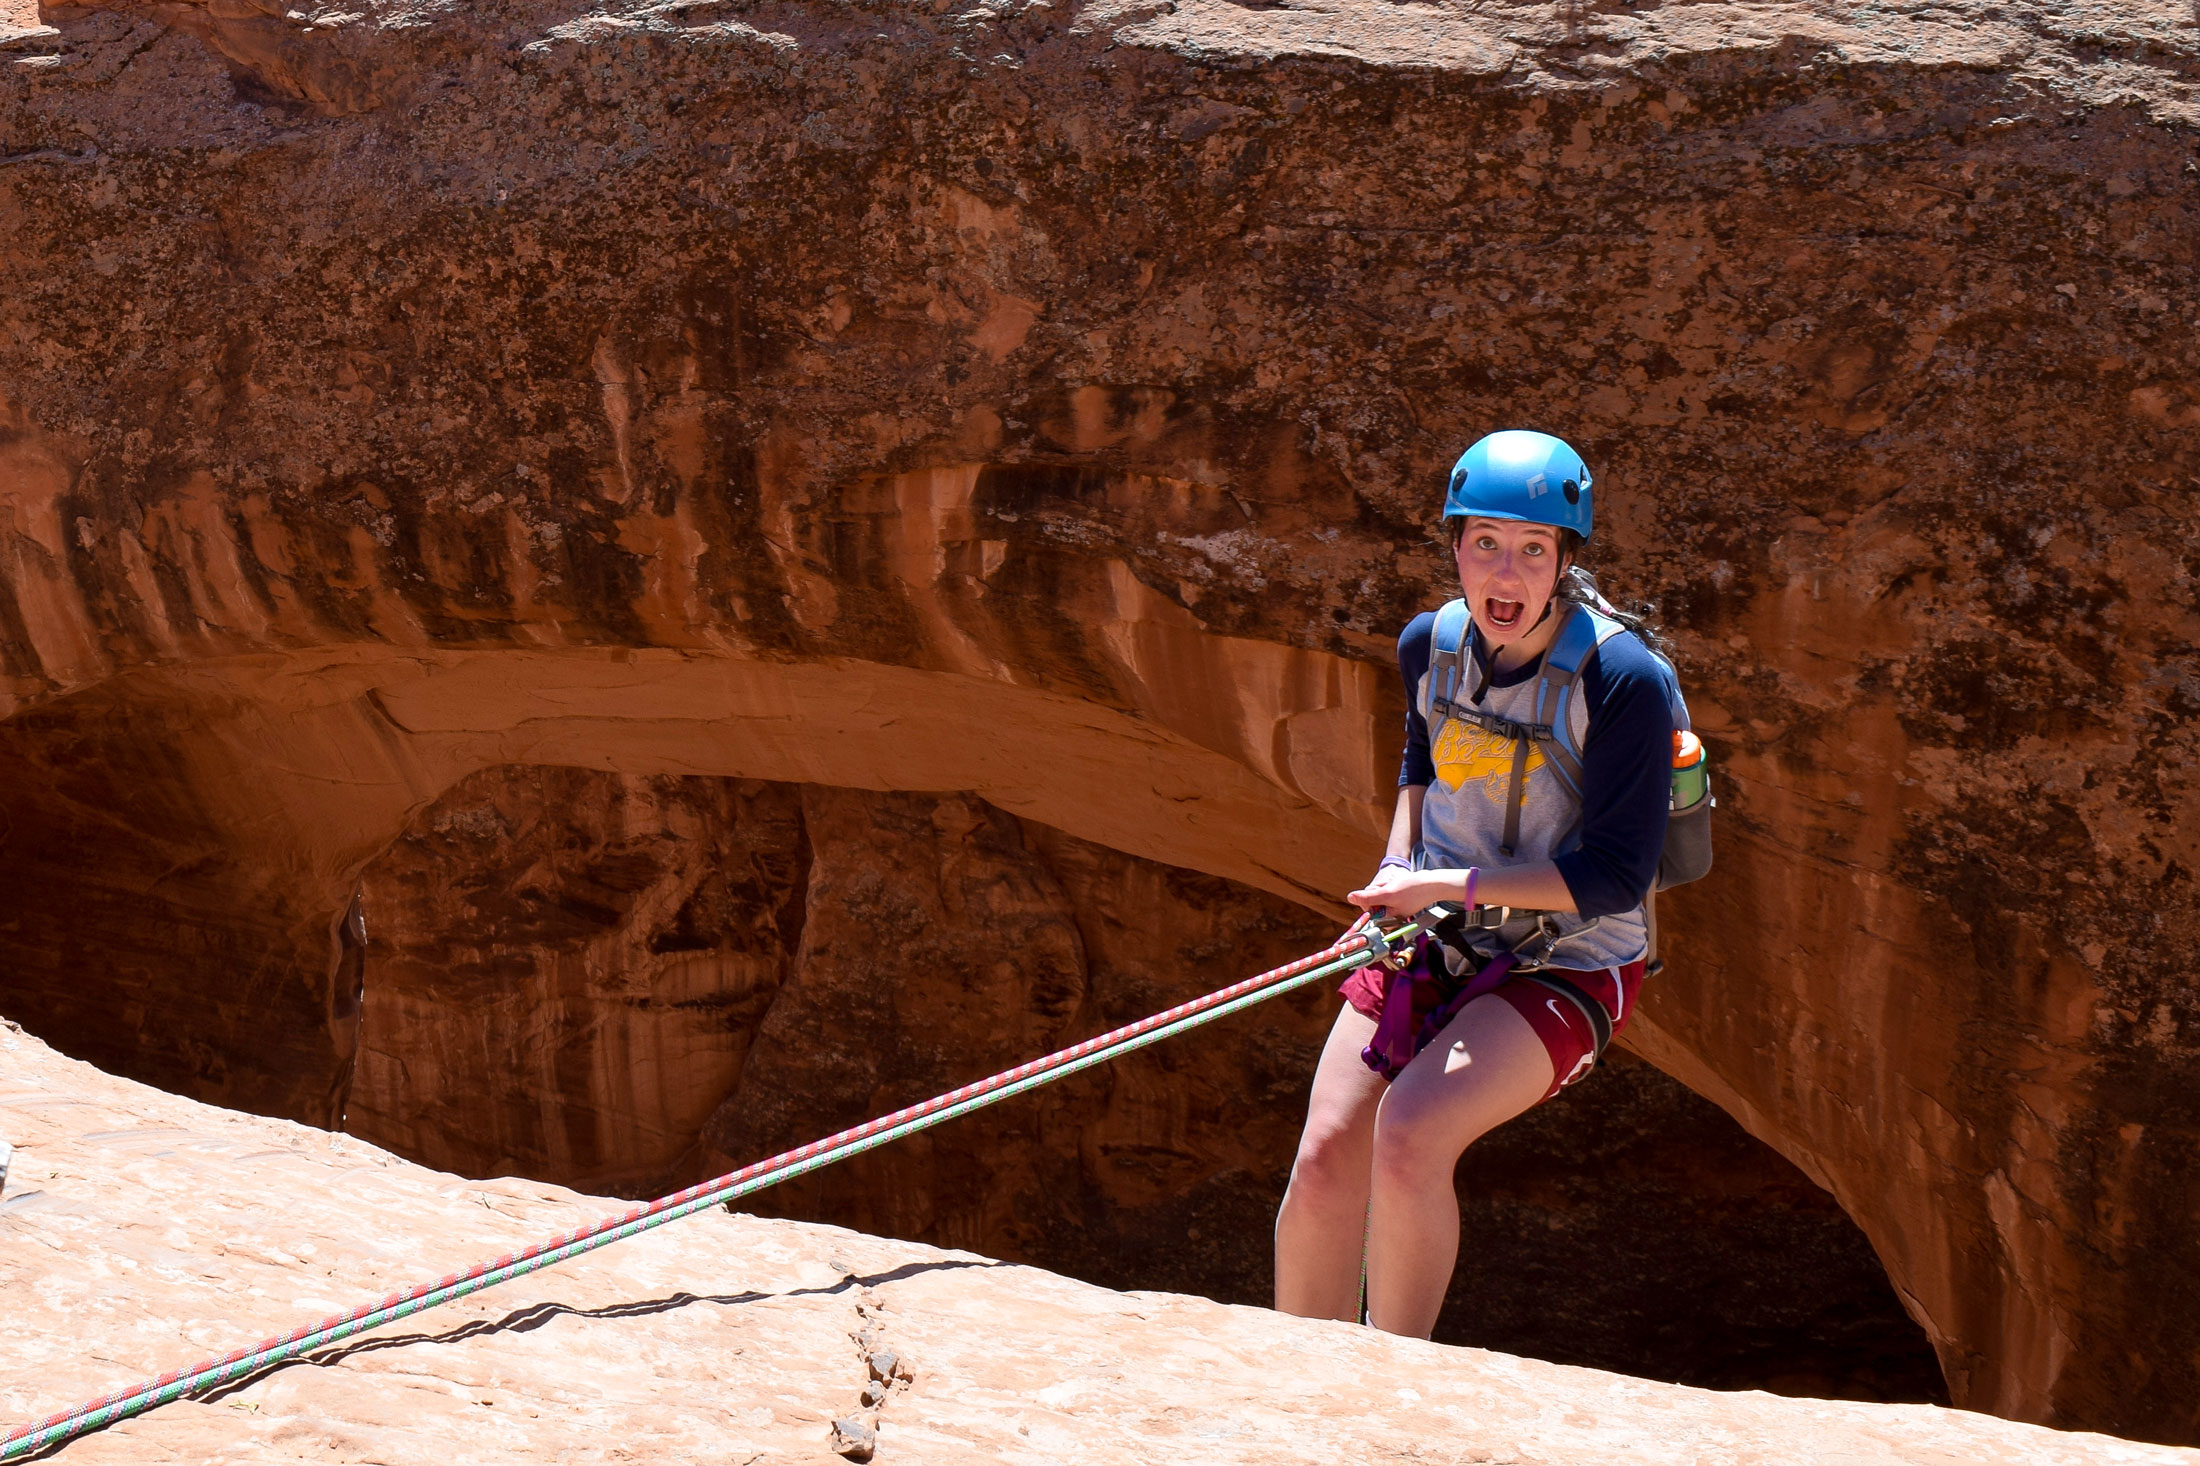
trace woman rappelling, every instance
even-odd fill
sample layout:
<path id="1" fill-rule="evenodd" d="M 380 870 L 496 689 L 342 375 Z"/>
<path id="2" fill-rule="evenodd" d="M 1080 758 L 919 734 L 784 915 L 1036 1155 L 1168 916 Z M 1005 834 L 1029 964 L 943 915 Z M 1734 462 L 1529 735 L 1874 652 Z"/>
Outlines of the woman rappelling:
<path id="1" fill-rule="evenodd" d="M 1646 902 L 1655 886 L 1695 878 L 1709 862 L 1708 832 L 1660 877 L 1677 764 L 1700 775 L 1701 760 L 1672 671 L 1639 621 L 1613 610 L 1575 559 L 1594 529 L 1592 478 L 1584 461 L 1558 437 L 1508 430 L 1476 441 L 1453 468 L 1443 509 L 1462 596 L 1437 612 L 1415 616 L 1398 639 L 1398 657 L 1409 705 L 1400 789 L 1387 851 L 1372 879 L 1347 899 L 1372 917 L 1417 915 L 1435 927 L 1394 965 L 1355 970 L 1315 1074 L 1309 1113 L 1276 1227 L 1276 1307 L 1300 1315 L 1364 1320 L 1389 1332 L 1425 1337 L 1433 1330 L 1456 1261 L 1461 1223 L 1453 1167 L 1468 1144 L 1582 1076 L 1631 1017 L 1651 950 Z"/>

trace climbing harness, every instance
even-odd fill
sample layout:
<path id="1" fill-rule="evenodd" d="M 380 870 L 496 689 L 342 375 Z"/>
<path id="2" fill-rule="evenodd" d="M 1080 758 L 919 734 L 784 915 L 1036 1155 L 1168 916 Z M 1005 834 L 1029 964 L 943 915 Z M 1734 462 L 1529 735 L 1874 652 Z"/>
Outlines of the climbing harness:
<path id="1" fill-rule="evenodd" d="M 1556 913 L 1499 906 L 1462 907 L 1455 903 L 1437 903 L 1422 914 L 1427 927 L 1410 952 L 1395 952 L 1378 965 L 1386 972 L 1381 1019 L 1360 1058 L 1372 1070 L 1390 1081 L 1470 1003 L 1516 978 L 1539 984 L 1580 1011 L 1593 1037 L 1591 1063 L 1600 1062 L 1612 1037 L 1616 1019 L 1597 998 L 1549 966 L 1550 955 L 1562 939 Z M 1448 998 L 1432 1006 L 1428 998 L 1415 1002 L 1415 984 L 1438 983 L 1439 948 L 1448 948 L 1468 965 L 1481 964 Z M 1471 946 L 1468 932 L 1497 930 L 1515 918 L 1533 916 L 1534 930 L 1513 948 L 1491 954 Z M 1592 919 L 1574 931 L 1587 931 L 1600 919 Z"/>
<path id="2" fill-rule="evenodd" d="M 1378 923 L 1362 918 L 1325 950 L 1009 1070 L 536 1245 L 308 1326 L 149 1380 L 24 1426 L 0 1439 L 0 1463 L 23 1458 L 170 1401 L 236 1381 L 274 1364 L 544 1268 L 702 1210 L 734 1200 L 1095 1066 L 1301 987 L 1372 962 L 1385 962 L 1426 929 L 1420 920 Z"/>

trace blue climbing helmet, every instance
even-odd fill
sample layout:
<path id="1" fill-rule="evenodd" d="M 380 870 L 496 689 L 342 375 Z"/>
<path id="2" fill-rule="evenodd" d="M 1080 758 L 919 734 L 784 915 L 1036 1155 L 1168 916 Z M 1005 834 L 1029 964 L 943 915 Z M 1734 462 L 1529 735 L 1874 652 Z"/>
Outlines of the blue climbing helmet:
<path id="1" fill-rule="evenodd" d="M 1476 516 L 1537 523 L 1574 531 L 1586 542 L 1593 530 L 1592 476 L 1582 457 L 1562 439 L 1539 431 L 1509 430 L 1488 434 L 1469 447 L 1452 469 L 1443 512 L 1445 520 Z"/>

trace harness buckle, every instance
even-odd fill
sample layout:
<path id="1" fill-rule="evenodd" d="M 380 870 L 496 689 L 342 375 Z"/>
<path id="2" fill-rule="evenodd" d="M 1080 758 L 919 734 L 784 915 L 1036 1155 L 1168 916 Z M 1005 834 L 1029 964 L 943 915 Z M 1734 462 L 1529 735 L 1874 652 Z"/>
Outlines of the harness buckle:
<path id="1" fill-rule="evenodd" d="M 1548 966 L 1553 952 L 1561 942 L 1586 933 L 1600 924 L 1603 917 L 1590 918 L 1570 933 L 1560 933 L 1558 913 L 1541 912 L 1536 915 L 1535 929 L 1514 950 L 1519 960 L 1516 970 L 1524 972 L 1539 970 Z"/>
<path id="2" fill-rule="evenodd" d="M 1477 905 L 1470 909 L 1453 902 L 1438 902 L 1426 909 L 1436 925 L 1442 926 L 1456 919 L 1465 929 L 1494 930 L 1504 925 L 1514 917 L 1515 909 L 1507 906 Z"/>
<path id="3" fill-rule="evenodd" d="M 1531 934 L 1513 949 L 1518 960 L 1515 970 L 1524 972 L 1543 968 L 1548 965 L 1550 956 L 1561 939 L 1557 917 L 1553 913 L 1544 912 L 1537 914 L 1535 928 Z"/>
<path id="4" fill-rule="evenodd" d="M 1548 724 L 1519 722 L 1439 694 L 1432 694 L 1430 701 L 1431 710 L 1443 717 L 1456 718 L 1495 736 L 1514 742 L 1552 742 L 1555 738 L 1554 727 Z"/>
<path id="5" fill-rule="evenodd" d="M 1432 905 L 1425 914 L 1430 918 L 1428 930 L 1447 948 L 1465 960 L 1480 961 L 1487 955 L 1478 953 L 1470 939 L 1470 933 L 1495 931 L 1515 916 L 1514 907 L 1478 905 L 1470 909 L 1462 908 L 1458 903 L 1445 902 Z"/>

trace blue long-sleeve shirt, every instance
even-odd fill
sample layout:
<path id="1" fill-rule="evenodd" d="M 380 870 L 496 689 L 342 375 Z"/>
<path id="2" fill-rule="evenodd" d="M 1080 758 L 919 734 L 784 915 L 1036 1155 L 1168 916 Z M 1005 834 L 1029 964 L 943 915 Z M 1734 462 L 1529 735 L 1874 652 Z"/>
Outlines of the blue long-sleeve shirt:
<path id="1" fill-rule="evenodd" d="M 1663 846 L 1669 806 L 1672 717 L 1654 656 L 1635 635 L 1619 634 L 1607 640 L 1587 664 L 1579 687 L 1588 715 L 1588 731 L 1582 747 L 1582 829 L 1578 847 L 1554 859 L 1582 917 L 1617 915 L 1639 907 L 1654 882 Z M 1427 787 L 1436 780 L 1428 726 L 1418 707 L 1418 691 L 1431 659 L 1435 613 L 1422 613 L 1409 623 L 1398 640 L 1398 658 L 1407 696 L 1406 742 L 1399 785 Z M 1515 687 L 1538 676 L 1539 659 L 1491 678 L 1493 688 Z M 1478 639 L 1473 639 L 1476 663 L 1471 680 L 1478 683 L 1486 664 Z"/>

